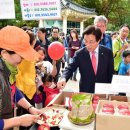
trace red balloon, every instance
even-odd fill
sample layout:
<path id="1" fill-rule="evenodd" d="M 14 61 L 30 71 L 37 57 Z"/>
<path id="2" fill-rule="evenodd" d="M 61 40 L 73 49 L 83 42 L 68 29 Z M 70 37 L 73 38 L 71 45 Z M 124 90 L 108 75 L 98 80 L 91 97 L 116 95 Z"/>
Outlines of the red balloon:
<path id="1" fill-rule="evenodd" d="M 62 43 L 61 43 L 57 41 L 54 41 L 56 42 L 52 42 L 49 46 L 48 49 L 48 53 L 51 59 L 56 60 L 58 60 L 64 56 L 65 49 Z"/>
<path id="2" fill-rule="evenodd" d="M 50 95 L 46 97 L 45 104 L 45 106 L 47 106 L 57 94 L 50 94 Z"/>

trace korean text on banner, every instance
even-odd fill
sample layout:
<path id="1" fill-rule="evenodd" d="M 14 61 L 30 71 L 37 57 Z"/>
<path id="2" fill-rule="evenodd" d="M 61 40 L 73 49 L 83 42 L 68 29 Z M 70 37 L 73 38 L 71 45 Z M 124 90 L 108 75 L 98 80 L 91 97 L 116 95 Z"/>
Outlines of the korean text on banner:
<path id="1" fill-rule="evenodd" d="M 21 0 L 21 4 L 22 14 L 23 20 L 33 20 L 48 19 L 60 19 L 61 17 L 61 4 L 60 0 Z"/>

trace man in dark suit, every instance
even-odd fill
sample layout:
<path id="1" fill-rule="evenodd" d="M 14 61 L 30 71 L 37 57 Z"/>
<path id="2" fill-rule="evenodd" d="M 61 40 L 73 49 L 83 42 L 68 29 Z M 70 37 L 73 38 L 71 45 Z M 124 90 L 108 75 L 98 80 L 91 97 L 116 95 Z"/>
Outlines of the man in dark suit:
<path id="1" fill-rule="evenodd" d="M 77 51 L 75 55 L 72 63 L 66 68 L 57 84 L 58 87 L 60 88 L 64 88 L 64 87 L 74 71 L 78 68 L 81 76 L 79 84 L 80 92 L 83 92 L 94 93 L 95 88 L 95 84 L 96 82 L 101 83 L 111 83 L 112 77 L 114 71 L 113 56 L 112 51 L 109 49 L 99 44 L 102 34 L 101 30 L 100 29 L 93 26 L 88 26 L 85 30 L 83 34 L 84 39 L 85 43 L 86 46 L 78 51 Z"/>

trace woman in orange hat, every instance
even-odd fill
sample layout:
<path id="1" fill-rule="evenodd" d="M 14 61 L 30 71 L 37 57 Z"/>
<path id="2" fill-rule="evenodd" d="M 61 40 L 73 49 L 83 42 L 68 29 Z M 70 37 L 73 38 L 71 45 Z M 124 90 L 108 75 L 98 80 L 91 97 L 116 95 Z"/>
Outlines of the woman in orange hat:
<path id="1" fill-rule="evenodd" d="M 12 127 L 19 126 L 28 126 L 35 122 L 39 119 L 39 116 L 38 115 L 42 113 L 42 112 L 31 105 L 24 97 L 15 84 L 16 79 L 15 75 L 17 74 L 17 66 L 20 62 L 21 64 L 22 58 L 23 58 L 27 60 L 32 61 L 38 60 L 40 56 L 30 45 L 29 41 L 29 37 L 27 33 L 21 29 L 17 27 L 13 26 L 7 26 L 0 30 L 0 56 L 1 54 L 0 61 L 0 130 L 14 128 Z M 14 117 L 13 119 L 13 106 L 15 103 L 29 111 L 31 114 L 23 115 L 18 117 Z M 11 92 L 12 90 L 12 94 Z"/>

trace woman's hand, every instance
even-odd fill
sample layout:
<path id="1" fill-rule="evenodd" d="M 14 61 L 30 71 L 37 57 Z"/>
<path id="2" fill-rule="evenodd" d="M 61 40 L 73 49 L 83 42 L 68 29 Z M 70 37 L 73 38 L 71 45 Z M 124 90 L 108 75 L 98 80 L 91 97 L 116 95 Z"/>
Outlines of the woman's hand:
<path id="1" fill-rule="evenodd" d="M 121 52 L 125 51 L 128 47 L 128 44 L 124 44 L 121 49 Z"/>
<path id="2" fill-rule="evenodd" d="M 43 65 L 43 63 L 41 62 L 39 62 L 37 63 L 36 64 L 37 67 L 42 67 Z"/>
<path id="3" fill-rule="evenodd" d="M 34 115 L 38 115 L 44 113 L 42 111 L 34 107 L 31 107 L 29 110 L 30 113 Z"/>
<path id="4" fill-rule="evenodd" d="M 72 45 L 72 49 L 77 50 L 79 49 L 79 47 L 73 46 Z"/>
<path id="5" fill-rule="evenodd" d="M 52 63 L 53 66 L 56 66 L 56 60 L 53 60 Z"/>
<path id="6" fill-rule="evenodd" d="M 32 124 L 37 122 L 40 118 L 40 116 L 38 115 L 24 114 L 26 115 L 19 116 L 18 119 L 21 127 L 22 126 L 28 126 L 32 125 Z"/>
<path id="7" fill-rule="evenodd" d="M 4 129 L 8 129 L 18 126 L 25 126 L 26 127 L 32 125 L 32 124 L 37 122 L 37 121 L 41 119 L 40 115 L 36 115 L 26 114 L 25 115 L 14 117 L 15 118 L 4 119 Z"/>

